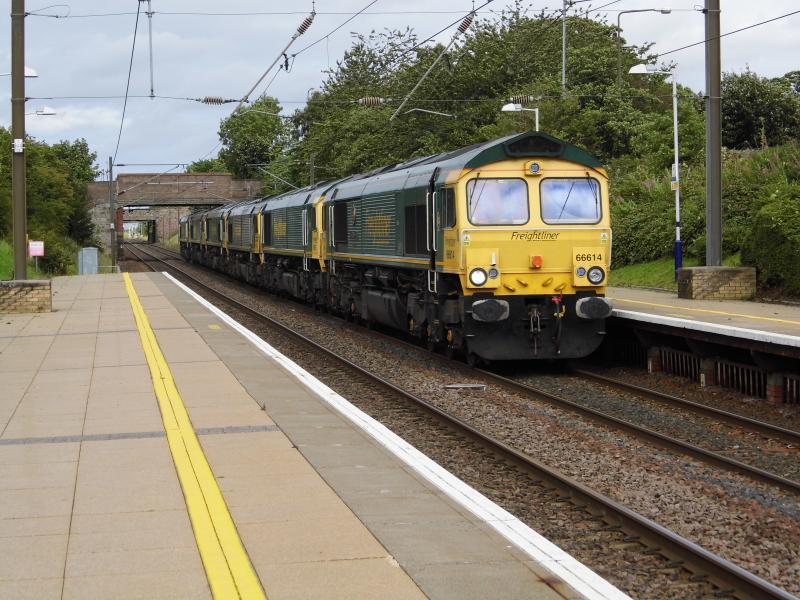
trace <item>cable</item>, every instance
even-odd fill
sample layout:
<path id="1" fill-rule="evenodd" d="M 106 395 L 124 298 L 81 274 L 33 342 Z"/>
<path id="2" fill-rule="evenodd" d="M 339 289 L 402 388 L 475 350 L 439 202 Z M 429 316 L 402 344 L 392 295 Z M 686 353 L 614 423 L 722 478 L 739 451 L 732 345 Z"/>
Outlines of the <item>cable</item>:
<path id="1" fill-rule="evenodd" d="M 378 0 L 372 0 L 362 9 L 356 13 L 355 13 L 342 23 L 327 34 L 292 54 L 293 57 L 295 57 L 316 45 L 322 41 L 327 39 L 334 33 L 343 27 L 358 16 L 362 14 L 370 7 L 375 4 Z"/>
<path id="2" fill-rule="evenodd" d="M 270 11 L 248 12 L 202 12 L 180 11 L 153 11 L 153 15 L 174 16 L 198 16 L 221 17 L 260 16 L 287 16 L 308 14 L 304 11 Z M 318 11 L 317 15 L 345 16 L 349 15 L 356 16 L 360 14 L 380 16 L 405 15 L 412 15 L 463 14 L 464 11 L 456 10 L 398 10 L 392 11 L 351 12 L 347 11 Z M 26 16 L 44 17 L 58 19 L 73 19 L 127 16 L 135 15 L 134 11 L 128 12 L 87 13 L 71 15 L 39 14 L 35 12 L 27 12 Z M 491 13 L 495 11 L 481 11 L 485 13 Z"/>
<path id="3" fill-rule="evenodd" d="M 116 159 L 119 148 L 125 117 L 127 105 L 132 69 L 139 18 L 141 5 L 139 1 L 137 0 L 137 10 L 130 59 L 123 108 L 118 137 L 113 158 L 113 162 L 116 162 Z"/>
<path id="4" fill-rule="evenodd" d="M 800 9 L 786 14 L 763 21 L 735 30 L 722 34 L 717 37 L 710 38 L 668 51 L 657 55 L 659 58 L 664 56 L 690 48 L 699 45 L 704 44 L 714 39 L 719 39 L 744 31 L 758 27 L 765 24 L 786 18 L 800 13 Z"/>
<path id="5" fill-rule="evenodd" d="M 433 39 L 440 34 L 463 21 L 464 17 L 460 17 L 424 40 L 411 47 L 397 57 L 396 61 L 398 61 L 411 52 L 412 52 Z M 467 14 L 474 12 L 477 13 L 480 9 L 485 7 L 494 0 L 487 0 L 476 9 Z"/>

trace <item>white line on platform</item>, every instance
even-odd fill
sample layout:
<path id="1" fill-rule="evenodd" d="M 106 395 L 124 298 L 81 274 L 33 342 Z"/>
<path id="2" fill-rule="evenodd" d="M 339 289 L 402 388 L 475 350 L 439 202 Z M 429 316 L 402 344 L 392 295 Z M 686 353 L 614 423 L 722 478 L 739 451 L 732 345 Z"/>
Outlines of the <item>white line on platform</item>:
<path id="1" fill-rule="evenodd" d="M 679 318 L 642 312 L 614 309 L 611 315 L 621 318 L 657 324 L 683 329 L 696 330 L 714 334 L 786 346 L 800 347 L 800 337 L 790 335 L 713 323 L 685 318 Z"/>
<path id="2" fill-rule="evenodd" d="M 587 599 L 632 600 L 628 596 L 570 555 L 526 525 L 513 515 L 458 478 L 377 421 L 359 409 L 255 334 L 164 271 L 165 276 L 233 329 L 237 331 L 314 393 L 374 439 L 403 462 L 441 491 L 495 529 L 499 534 L 522 550 L 535 561 Z"/>

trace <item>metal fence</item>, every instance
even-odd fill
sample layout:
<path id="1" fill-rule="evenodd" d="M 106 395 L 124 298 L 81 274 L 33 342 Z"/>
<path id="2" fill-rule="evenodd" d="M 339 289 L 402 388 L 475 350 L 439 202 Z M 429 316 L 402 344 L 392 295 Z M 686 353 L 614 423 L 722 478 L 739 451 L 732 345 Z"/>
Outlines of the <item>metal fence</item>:
<path id="1" fill-rule="evenodd" d="M 720 386 L 733 389 L 743 394 L 754 397 L 766 398 L 767 393 L 767 373 L 757 367 L 730 362 L 717 360 L 715 366 L 716 383 Z"/>
<path id="2" fill-rule="evenodd" d="M 700 375 L 700 359 L 688 352 L 666 348 L 661 348 L 662 371 L 666 373 L 688 378 L 699 383 Z"/>

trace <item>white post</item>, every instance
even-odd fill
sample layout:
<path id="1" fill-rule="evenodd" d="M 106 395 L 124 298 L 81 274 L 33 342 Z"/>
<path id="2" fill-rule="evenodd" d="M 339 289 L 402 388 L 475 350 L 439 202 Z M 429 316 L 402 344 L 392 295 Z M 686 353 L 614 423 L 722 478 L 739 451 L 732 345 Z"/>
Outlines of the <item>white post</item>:
<path id="1" fill-rule="evenodd" d="M 675 241 L 674 256 L 675 274 L 676 280 L 678 271 L 682 266 L 681 216 L 680 211 L 680 174 L 679 151 L 678 107 L 677 83 L 676 72 L 671 73 L 672 81 L 673 109 L 674 151 L 673 179 L 675 188 Z"/>
<path id="2" fill-rule="evenodd" d="M 565 93 L 566 91 L 566 83 L 567 39 L 567 23 L 566 19 L 568 7 L 568 0 L 563 0 L 562 17 L 562 88 Z"/>
<path id="3" fill-rule="evenodd" d="M 539 120 L 539 108 L 535 108 L 534 110 L 535 114 L 535 131 L 539 132 L 540 127 Z"/>

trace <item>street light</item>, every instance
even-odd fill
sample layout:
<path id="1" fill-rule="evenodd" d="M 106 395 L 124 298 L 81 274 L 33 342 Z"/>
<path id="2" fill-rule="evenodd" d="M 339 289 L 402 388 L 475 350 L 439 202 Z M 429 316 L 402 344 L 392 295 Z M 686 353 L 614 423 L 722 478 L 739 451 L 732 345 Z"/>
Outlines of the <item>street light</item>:
<path id="1" fill-rule="evenodd" d="M 38 74 L 36 70 L 32 68 L 26 66 L 24 69 L 24 78 L 38 78 Z M 10 76 L 12 73 L 0 73 L 0 76 Z"/>
<path id="2" fill-rule="evenodd" d="M 678 269 L 682 268 L 682 250 L 680 208 L 680 183 L 679 160 L 678 102 L 676 75 L 674 71 L 659 70 L 654 65 L 638 64 L 629 69 L 629 74 L 637 74 L 648 75 L 653 74 L 670 76 L 672 81 L 674 161 L 672 168 L 671 184 L 675 194 L 675 233 L 674 260 L 675 276 L 677 280 Z"/>
<path id="3" fill-rule="evenodd" d="M 621 27 L 621 18 L 623 14 L 631 13 L 656 12 L 663 14 L 669 14 L 673 11 L 670 9 L 658 9 L 652 8 L 650 9 L 636 9 L 620 11 L 618 14 L 617 22 L 617 39 L 618 61 L 618 79 L 617 84 L 618 90 L 621 90 L 622 84 L 622 64 Z"/>
<path id="4" fill-rule="evenodd" d="M 539 129 L 539 108 L 524 108 L 520 103 L 508 103 L 502 106 L 501 112 L 535 112 L 535 129 L 538 133 Z"/>

